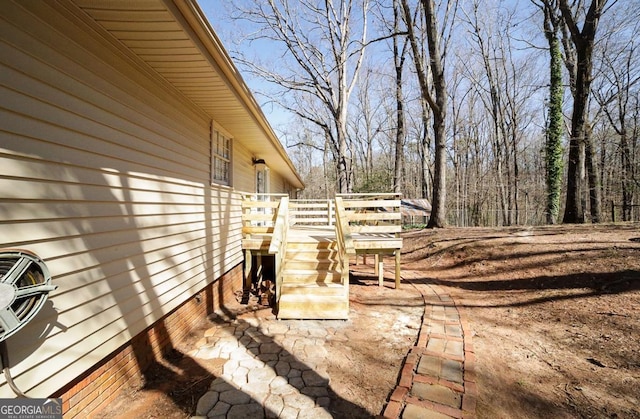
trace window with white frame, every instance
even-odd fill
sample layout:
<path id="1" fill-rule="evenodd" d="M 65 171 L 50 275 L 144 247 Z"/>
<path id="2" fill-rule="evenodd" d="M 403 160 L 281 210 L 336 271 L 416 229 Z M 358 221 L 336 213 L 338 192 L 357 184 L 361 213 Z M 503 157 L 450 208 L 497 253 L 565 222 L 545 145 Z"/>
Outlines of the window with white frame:
<path id="1" fill-rule="evenodd" d="M 214 129 L 212 129 L 211 153 L 212 183 L 230 186 L 231 184 L 231 151 L 232 141 L 229 137 Z"/>

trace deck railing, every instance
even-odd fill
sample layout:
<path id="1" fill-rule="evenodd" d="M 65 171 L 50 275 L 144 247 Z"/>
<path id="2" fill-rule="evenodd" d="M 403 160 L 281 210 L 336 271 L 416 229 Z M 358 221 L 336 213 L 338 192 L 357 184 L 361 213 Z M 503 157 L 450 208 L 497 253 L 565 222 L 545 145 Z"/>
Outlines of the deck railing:
<path id="1" fill-rule="evenodd" d="M 378 276 L 379 286 L 383 286 L 384 278 L 382 254 L 393 254 L 395 258 L 395 284 L 397 289 L 400 285 L 401 275 L 400 269 L 402 240 L 400 234 L 402 229 L 401 200 L 401 194 L 391 193 L 380 194 L 374 193 L 372 194 L 339 194 L 335 199 L 342 198 L 347 215 L 349 226 L 357 253 L 363 255 L 366 264 L 366 255 L 371 254 L 375 255 L 375 272 Z"/>
<path id="2" fill-rule="evenodd" d="M 262 278 L 262 269 L 261 256 L 270 250 L 272 237 L 274 233 L 278 214 L 278 209 L 281 203 L 282 198 L 289 197 L 285 194 L 274 194 L 242 193 L 242 246 L 245 251 L 245 281 L 244 286 L 246 291 L 251 288 L 251 278 L 253 269 L 252 264 L 253 255 L 257 256 L 258 262 L 255 268 L 255 274 L 257 278 Z"/>
<path id="3" fill-rule="evenodd" d="M 345 288 L 345 291 L 348 296 L 349 280 L 349 268 L 350 258 L 356 255 L 354 244 L 351 235 L 348 218 L 344 205 L 343 199 L 340 197 L 336 197 L 335 202 L 335 222 L 336 238 L 338 250 L 338 256 L 341 267 L 342 283 Z"/>
<path id="4" fill-rule="evenodd" d="M 375 272 L 382 286 L 384 279 L 383 260 L 382 256 L 391 254 L 395 256 L 395 278 L 396 288 L 400 283 L 400 261 L 402 242 L 400 235 L 402 227 L 401 202 L 401 195 L 394 193 L 371 193 L 369 194 L 337 194 L 335 200 L 289 200 L 287 194 L 243 194 L 243 237 L 242 246 L 246 253 L 245 260 L 245 284 L 250 287 L 252 255 L 257 256 L 257 278 L 261 277 L 260 271 L 262 264 L 260 259 L 262 255 L 275 255 L 275 275 L 277 296 L 279 295 L 281 274 L 289 230 L 299 227 L 319 227 L 317 231 L 321 231 L 323 226 L 334 226 L 343 274 L 343 282 L 348 285 L 349 259 L 355 255 L 375 255 Z"/>
<path id="5" fill-rule="evenodd" d="M 401 202 L 401 194 L 397 193 L 364 193 L 360 194 L 339 194 L 335 196 L 343 199 L 345 210 L 347 211 L 351 232 L 355 234 L 359 233 L 364 234 L 373 234 L 378 233 L 391 234 L 398 236 L 402 229 Z"/>
<path id="6" fill-rule="evenodd" d="M 319 225 L 328 226 L 333 225 L 335 216 L 334 215 L 333 200 L 313 199 L 298 199 L 290 201 L 291 212 L 290 217 L 292 225 L 307 225 L 305 226 Z"/>
<path id="7" fill-rule="evenodd" d="M 280 199 L 280 202 L 276 212 L 276 218 L 272 237 L 268 253 L 274 255 L 275 268 L 276 290 L 276 298 L 280 298 L 281 294 L 282 280 L 281 272 L 283 268 L 288 236 L 289 224 L 289 198 L 285 196 Z"/>
<path id="8" fill-rule="evenodd" d="M 283 194 L 273 194 L 243 193 L 242 208 L 243 234 L 244 238 L 250 238 L 250 236 L 255 234 L 259 235 L 272 234 L 276 219 L 277 212 L 277 208 L 280 204 L 280 199 L 289 195 Z"/>

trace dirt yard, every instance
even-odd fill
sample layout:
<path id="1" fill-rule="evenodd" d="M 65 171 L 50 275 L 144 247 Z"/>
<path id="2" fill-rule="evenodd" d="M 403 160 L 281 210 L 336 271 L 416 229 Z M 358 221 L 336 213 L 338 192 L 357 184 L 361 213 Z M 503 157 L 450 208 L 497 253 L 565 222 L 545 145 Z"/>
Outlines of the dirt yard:
<path id="1" fill-rule="evenodd" d="M 474 331 L 473 342 L 476 350 L 479 400 L 476 413 L 479 418 L 640 418 L 640 224 L 628 225 L 593 225 L 490 229 L 480 228 L 411 231 L 404 234 L 403 269 L 413 271 L 412 277 L 439 285 L 465 310 Z M 336 393 L 333 407 L 344 414 L 339 417 L 370 417 L 380 414 L 389 395 L 396 383 L 404 357 L 417 338 L 423 309 L 420 293 L 405 281 L 399 291 L 392 289 L 392 261 L 388 260 L 386 288 L 378 288 L 371 266 L 353 266 L 351 297 L 352 316 L 344 327 L 350 341 L 328 345 L 333 361 L 329 368 L 332 389 Z M 177 347 L 171 363 L 181 371 L 166 373 L 167 368 L 162 366 L 148 373 L 146 388 L 127 390 L 101 417 L 182 418 L 190 416 L 200 395 L 221 371 L 222 363 L 194 359 L 188 356 L 206 329 L 216 325 L 203 320 L 202 328 Z M 255 306 L 250 308 L 236 307 L 239 316 L 272 316 L 269 310 Z"/>
<path id="2" fill-rule="evenodd" d="M 479 398 L 477 412 L 478 418 L 640 418 L 640 225 L 564 226 L 523 229 L 448 229 L 444 231 L 413 232 L 407 235 L 404 248 L 404 268 L 423 271 L 426 277 L 446 288 L 457 304 L 466 308 L 475 335 L 473 339 L 477 354 Z"/>

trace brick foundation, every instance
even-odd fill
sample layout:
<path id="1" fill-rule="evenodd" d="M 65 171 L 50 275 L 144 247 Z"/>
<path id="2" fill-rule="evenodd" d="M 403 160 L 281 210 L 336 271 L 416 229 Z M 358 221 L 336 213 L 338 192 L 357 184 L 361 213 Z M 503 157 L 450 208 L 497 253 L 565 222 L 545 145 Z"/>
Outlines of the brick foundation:
<path id="1" fill-rule="evenodd" d="M 63 404 L 63 412 L 65 419 L 90 417 L 114 400 L 123 388 L 142 386 L 144 379 L 144 373 L 154 362 L 173 349 L 173 344 L 181 341 L 209 314 L 224 306 L 224 302 L 235 299 L 234 292 L 242 289 L 243 279 L 242 264 L 240 264 L 197 293 L 180 306 L 105 358 L 84 374 L 51 396 L 62 398 Z"/>

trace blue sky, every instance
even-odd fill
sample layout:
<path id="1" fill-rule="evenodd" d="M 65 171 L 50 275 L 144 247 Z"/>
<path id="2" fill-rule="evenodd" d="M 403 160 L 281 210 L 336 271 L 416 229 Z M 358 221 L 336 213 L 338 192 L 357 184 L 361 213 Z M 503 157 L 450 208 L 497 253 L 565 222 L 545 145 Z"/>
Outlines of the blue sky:
<path id="1" fill-rule="evenodd" d="M 199 5 L 205 14 L 211 25 L 221 40 L 228 53 L 234 58 L 234 52 L 239 50 L 245 52 L 249 58 L 260 52 L 268 54 L 268 49 L 259 50 L 255 45 L 250 45 L 241 39 L 241 33 L 246 32 L 246 26 L 240 29 L 239 25 L 245 25 L 247 24 L 237 20 L 234 21 L 231 16 L 233 6 L 231 2 L 220 0 L 198 0 Z M 291 117 L 288 113 L 277 106 L 269 104 L 267 99 L 259 93 L 269 90 L 270 86 L 262 80 L 244 72 L 242 68 L 236 64 L 242 75 L 244 80 L 254 94 L 264 113 L 277 134 L 281 134 L 281 128 L 288 123 Z"/>
<path id="2" fill-rule="evenodd" d="M 249 32 L 250 24 L 241 20 L 234 20 L 232 16 L 234 8 L 239 4 L 253 3 L 253 0 L 236 0 L 232 2 L 221 0 L 197 0 L 200 6 L 225 47 L 233 59 L 236 51 L 240 51 L 250 60 L 273 60 L 274 51 L 280 46 L 272 46 L 266 41 L 251 43 L 242 39 L 243 34 Z M 263 111 L 278 134 L 282 132 L 281 128 L 288 124 L 291 118 L 290 114 L 279 107 L 270 103 L 261 93 L 266 91 L 273 90 L 272 86 L 260 79 L 244 72 L 241 66 L 236 64 L 241 72 L 245 81 L 262 107 Z M 511 7 L 524 11 L 531 8 L 530 0 L 489 0 L 496 1 L 495 6 L 501 5 Z M 524 2 L 526 3 L 526 7 L 519 5 Z"/>

